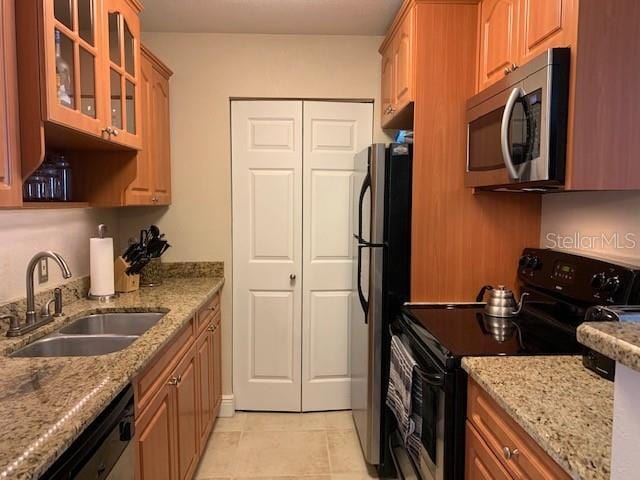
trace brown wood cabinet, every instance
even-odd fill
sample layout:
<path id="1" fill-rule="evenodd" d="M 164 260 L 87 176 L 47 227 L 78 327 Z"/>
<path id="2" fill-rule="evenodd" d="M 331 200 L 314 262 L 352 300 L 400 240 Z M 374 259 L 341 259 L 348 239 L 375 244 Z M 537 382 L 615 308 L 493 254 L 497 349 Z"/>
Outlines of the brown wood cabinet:
<path id="1" fill-rule="evenodd" d="M 134 150 L 140 148 L 140 29 L 138 16 L 142 7 L 137 0 L 22 0 L 16 3 L 16 19 L 17 41 L 22 53 L 18 62 L 20 89 L 20 125 L 23 177 L 30 175 L 43 161 L 45 148 L 59 148 L 65 150 Z"/>
<path id="2" fill-rule="evenodd" d="M 137 156 L 136 175 L 135 179 L 129 186 L 125 194 L 125 205 L 167 205 L 171 203 L 171 174 L 170 141 L 169 80 L 172 74 L 171 70 L 146 48 L 142 46 L 140 83 L 141 87 L 142 149 Z"/>
<path id="3" fill-rule="evenodd" d="M 216 294 L 134 380 L 135 409 L 136 413 L 136 480 L 186 480 L 192 478 L 219 412 L 221 401 L 221 369 L 219 296 Z"/>
<path id="4" fill-rule="evenodd" d="M 0 207 L 13 207 L 22 205 L 22 182 L 20 170 L 20 156 L 18 130 L 18 100 L 17 77 L 15 31 L 15 13 L 13 0 L 0 0 Z"/>
<path id="5" fill-rule="evenodd" d="M 496 81 L 507 75 L 518 62 L 518 51 L 520 12 L 522 0 L 484 0 L 479 6 L 479 43 L 478 90 L 482 90 Z"/>
<path id="6" fill-rule="evenodd" d="M 381 123 L 384 128 L 412 128 L 413 122 L 413 109 L 415 82 L 414 38 L 415 32 L 415 16 L 413 3 L 407 2 L 403 6 L 392 26 L 389 34 L 381 46 L 379 51 L 382 55 L 382 98 Z"/>
<path id="7" fill-rule="evenodd" d="M 479 478 L 496 479 L 542 479 L 567 480 L 571 478 L 558 464 L 554 462 L 530 436 L 473 380 L 469 380 L 468 391 L 468 401 L 466 449 L 466 476 L 468 480 Z"/>
<path id="8" fill-rule="evenodd" d="M 483 0 L 479 7 L 479 31 L 478 92 L 508 75 L 520 66 L 551 47 L 568 46 L 575 45 L 575 27 L 577 19 L 576 0 Z"/>
<path id="9" fill-rule="evenodd" d="M 640 163 L 636 159 L 636 153 L 640 148 L 640 136 L 634 134 L 634 126 L 640 122 L 640 111 L 633 102 L 628 102 L 628 94 L 640 81 L 640 45 L 637 41 L 635 31 L 640 19 L 640 4 L 632 0 L 619 0 L 615 2 L 593 2 L 574 0 L 481 0 L 479 7 L 479 39 L 477 77 L 477 89 L 481 90 L 503 78 L 516 68 L 552 47 L 571 47 L 571 61 L 565 190 L 640 190 Z"/>

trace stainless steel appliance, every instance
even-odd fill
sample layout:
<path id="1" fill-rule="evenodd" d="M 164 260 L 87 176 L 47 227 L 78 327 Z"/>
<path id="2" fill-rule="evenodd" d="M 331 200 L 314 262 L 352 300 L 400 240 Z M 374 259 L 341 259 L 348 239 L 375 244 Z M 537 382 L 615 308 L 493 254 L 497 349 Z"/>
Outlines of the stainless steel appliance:
<path id="1" fill-rule="evenodd" d="M 495 84 L 471 98 L 467 103 L 467 170 L 465 184 L 471 187 L 508 190 L 546 190 L 562 188 L 564 181 L 568 111 L 570 50 L 566 48 L 553 48 L 520 67 Z"/>
<path id="2" fill-rule="evenodd" d="M 353 416 L 365 458 L 370 464 L 377 465 L 382 469 L 390 463 L 382 436 L 385 430 L 383 426 L 387 420 L 384 408 L 388 375 L 390 340 L 388 329 L 390 321 L 408 298 L 409 293 L 411 233 L 411 187 L 412 145 L 394 144 L 387 148 L 381 144 L 375 144 L 356 156 L 356 160 L 353 243 L 354 264 L 353 281 L 353 298 L 350 340 L 351 369 L 352 373 L 352 406 Z"/>
<path id="3" fill-rule="evenodd" d="M 134 436 L 134 417 L 133 388 L 129 384 L 83 432 L 78 438 L 62 455 L 39 479 L 44 480 L 66 480 L 72 478 L 76 480 L 134 480 L 134 445 L 132 441 Z"/>
<path id="4" fill-rule="evenodd" d="M 528 294 L 519 315 L 501 318 L 485 314 L 485 303 L 447 304 L 407 304 L 392 326 L 393 332 L 411 352 L 420 367 L 422 379 L 422 449 L 417 460 L 410 455 L 393 428 L 387 435 L 392 454 L 402 478 L 413 477 L 423 480 L 460 480 L 464 478 L 465 422 L 467 377 L 461 366 L 462 357 L 469 356 L 584 354 L 585 366 L 611 379 L 613 363 L 608 359 L 599 357 L 576 341 L 576 329 L 585 319 L 585 313 L 592 305 L 609 305 L 640 304 L 640 268 L 547 249 L 525 249 L 517 269 L 521 290 Z"/>

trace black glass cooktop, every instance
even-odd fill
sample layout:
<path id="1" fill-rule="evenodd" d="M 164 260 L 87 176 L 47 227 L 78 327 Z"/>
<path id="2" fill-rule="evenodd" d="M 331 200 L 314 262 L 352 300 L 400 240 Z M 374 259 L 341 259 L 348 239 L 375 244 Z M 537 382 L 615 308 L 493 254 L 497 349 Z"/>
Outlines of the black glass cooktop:
<path id="1" fill-rule="evenodd" d="M 432 352 L 445 367 L 453 367 L 459 365 L 461 358 L 465 356 L 528 355 L 561 354 L 575 354 L 581 352 L 581 348 L 576 339 L 575 327 L 558 323 L 526 312 L 512 319 L 505 319 L 488 316 L 483 313 L 483 306 L 479 304 L 460 304 L 456 305 L 411 305 L 403 308 L 402 320 L 416 339 Z"/>

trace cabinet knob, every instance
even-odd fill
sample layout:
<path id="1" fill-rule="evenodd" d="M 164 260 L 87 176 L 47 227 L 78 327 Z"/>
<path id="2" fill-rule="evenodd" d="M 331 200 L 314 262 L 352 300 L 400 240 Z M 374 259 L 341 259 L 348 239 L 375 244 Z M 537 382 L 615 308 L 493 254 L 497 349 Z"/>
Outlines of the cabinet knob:
<path id="1" fill-rule="evenodd" d="M 520 453 L 518 449 L 517 448 L 513 449 L 513 450 L 508 447 L 505 446 L 503 449 L 503 454 L 505 459 L 507 460 L 511 460 L 512 458 L 516 458 L 519 454 Z"/>
<path id="2" fill-rule="evenodd" d="M 177 377 L 171 377 L 167 383 L 169 384 L 167 385 L 175 386 L 179 384 Z"/>
<path id="3" fill-rule="evenodd" d="M 290 280 L 292 280 L 292 281 L 296 279 L 296 274 L 292 273 L 289 276 Z"/>
<path id="4" fill-rule="evenodd" d="M 392 106 L 390 106 L 389 109 L 389 113 L 391 114 L 395 112 L 397 110 Z"/>
<path id="5" fill-rule="evenodd" d="M 211 325 L 206 329 L 210 332 L 214 332 L 215 333 L 218 327 L 213 325 Z"/>
<path id="6" fill-rule="evenodd" d="M 511 73 L 511 71 L 510 67 L 505 67 L 504 72 L 505 75 L 509 75 L 507 74 Z"/>
<path id="7" fill-rule="evenodd" d="M 119 131 L 115 128 L 111 127 L 111 133 L 113 136 L 117 136 L 119 135 Z"/>

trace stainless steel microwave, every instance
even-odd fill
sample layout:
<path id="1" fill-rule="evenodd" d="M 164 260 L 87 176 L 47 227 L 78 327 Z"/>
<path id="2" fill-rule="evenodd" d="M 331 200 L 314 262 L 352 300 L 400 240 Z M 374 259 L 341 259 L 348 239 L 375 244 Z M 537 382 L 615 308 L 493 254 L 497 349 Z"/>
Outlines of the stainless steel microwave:
<path id="1" fill-rule="evenodd" d="M 490 87 L 471 98 L 467 103 L 467 151 L 466 186 L 496 190 L 539 191 L 561 189 L 564 182 L 567 136 L 570 48 L 553 48 L 513 71 Z"/>

